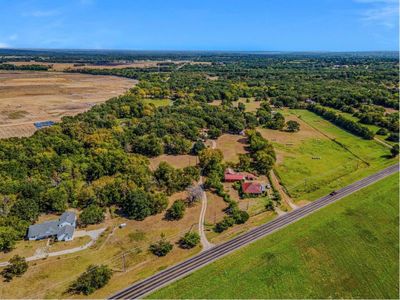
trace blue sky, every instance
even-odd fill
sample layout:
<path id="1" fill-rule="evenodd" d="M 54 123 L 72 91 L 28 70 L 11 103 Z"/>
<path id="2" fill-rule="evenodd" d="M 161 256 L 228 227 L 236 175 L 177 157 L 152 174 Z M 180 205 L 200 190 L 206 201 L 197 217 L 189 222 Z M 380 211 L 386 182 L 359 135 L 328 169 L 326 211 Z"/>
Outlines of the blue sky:
<path id="1" fill-rule="evenodd" d="M 0 0 L 0 47 L 27 48 L 119 49 L 146 50 L 195 50 L 324 51 L 399 50 L 398 0 L 16 0 Z"/>

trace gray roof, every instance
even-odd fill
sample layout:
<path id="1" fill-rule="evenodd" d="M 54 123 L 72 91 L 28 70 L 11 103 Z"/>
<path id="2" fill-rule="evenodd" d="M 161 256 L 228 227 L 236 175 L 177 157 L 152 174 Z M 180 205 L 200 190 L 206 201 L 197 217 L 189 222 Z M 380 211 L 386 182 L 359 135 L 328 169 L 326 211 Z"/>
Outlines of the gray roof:
<path id="1" fill-rule="evenodd" d="M 65 234 L 71 237 L 74 233 L 75 227 L 76 216 L 74 212 L 64 212 L 60 217 L 60 219 L 55 221 L 49 221 L 29 226 L 28 234 L 27 237 L 29 238 L 40 239 L 49 237 L 57 235 L 57 237 L 61 236 L 61 235 Z M 64 223 L 68 224 L 64 226 L 60 226 Z"/>
<path id="2" fill-rule="evenodd" d="M 59 239 L 63 235 L 67 235 L 68 237 L 72 237 L 74 233 L 75 227 L 70 225 L 66 225 L 62 227 L 61 227 L 58 232 L 57 235 L 57 239 Z"/>
<path id="3" fill-rule="evenodd" d="M 29 226 L 28 234 L 28 238 L 44 238 L 50 236 L 56 235 L 59 229 L 58 225 L 60 221 L 49 221 L 39 224 L 37 224 Z"/>
<path id="4" fill-rule="evenodd" d="M 72 225 L 75 221 L 76 220 L 76 216 L 74 212 L 67 211 L 63 213 L 60 218 L 59 221 L 61 224 L 65 222 L 66 222 Z"/>

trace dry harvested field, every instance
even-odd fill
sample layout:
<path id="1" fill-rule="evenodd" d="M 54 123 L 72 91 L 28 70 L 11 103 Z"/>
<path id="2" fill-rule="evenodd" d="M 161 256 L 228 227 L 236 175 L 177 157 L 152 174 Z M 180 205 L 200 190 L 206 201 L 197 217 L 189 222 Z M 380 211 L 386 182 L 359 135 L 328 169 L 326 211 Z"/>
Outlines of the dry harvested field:
<path id="1" fill-rule="evenodd" d="M 96 76 L 84 74 L 73 74 L 56 72 L 8 71 L 2 71 L 0 74 L 0 138 L 5 138 L 13 136 L 30 136 L 35 130 L 33 123 L 37 121 L 51 120 L 56 121 L 60 120 L 62 116 L 73 115 L 86 111 L 95 104 L 102 102 L 123 93 L 128 89 L 135 85 L 137 81 L 118 77 L 108 76 Z"/>

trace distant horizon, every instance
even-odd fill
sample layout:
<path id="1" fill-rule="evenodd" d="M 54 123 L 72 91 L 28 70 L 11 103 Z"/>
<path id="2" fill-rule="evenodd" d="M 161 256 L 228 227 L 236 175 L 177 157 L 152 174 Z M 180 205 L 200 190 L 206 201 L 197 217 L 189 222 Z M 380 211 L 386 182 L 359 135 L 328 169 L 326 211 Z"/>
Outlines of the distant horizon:
<path id="1" fill-rule="evenodd" d="M 123 51 L 130 52 L 200 52 L 223 53 L 368 53 L 385 52 L 389 52 L 400 53 L 400 49 L 394 50 L 387 49 L 387 50 L 326 50 L 222 50 L 200 49 L 130 49 L 106 48 L 102 49 L 92 48 L 0 48 L 0 52 L 5 50 L 14 51 L 12 50 L 33 51 L 91 51 L 98 52 L 102 51 L 125 52 Z"/>

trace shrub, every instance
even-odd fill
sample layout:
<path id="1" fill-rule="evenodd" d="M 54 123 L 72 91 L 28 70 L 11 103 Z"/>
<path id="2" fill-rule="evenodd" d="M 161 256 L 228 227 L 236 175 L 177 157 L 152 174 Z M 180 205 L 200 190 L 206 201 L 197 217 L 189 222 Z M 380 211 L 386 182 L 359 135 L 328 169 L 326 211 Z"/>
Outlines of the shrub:
<path id="1" fill-rule="evenodd" d="M 154 255 L 159 256 L 159 257 L 164 256 L 170 252 L 173 248 L 173 246 L 170 242 L 165 239 L 165 235 L 163 234 L 162 233 L 160 240 L 150 245 L 149 249 Z"/>
<path id="2" fill-rule="evenodd" d="M 394 142 L 399 142 L 399 133 L 395 132 L 397 133 L 391 133 L 387 138 L 386 140 Z"/>
<path id="3" fill-rule="evenodd" d="M 96 265 L 90 265 L 85 272 L 80 275 L 72 284 L 69 289 L 69 292 L 78 294 L 83 293 L 84 295 L 88 295 L 92 293 L 96 290 L 106 285 L 110 279 L 112 275 L 112 270 L 108 266 L 104 265 L 94 266 Z"/>
<path id="4" fill-rule="evenodd" d="M 214 228 L 214 231 L 220 233 L 224 231 L 235 224 L 235 220 L 231 217 L 225 216 L 223 220 L 217 223 Z"/>
<path id="5" fill-rule="evenodd" d="M 275 210 L 274 207 L 273 202 L 270 200 L 269 199 L 265 206 L 265 209 L 269 211 L 273 211 Z"/>
<path id="6" fill-rule="evenodd" d="M 194 247 L 199 244 L 200 240 L 200 237 L 198 233 L 196 232 L 188 232 L 180 239 L 179 243 L 181 248 L 185 249 L 189 249 Z"/>
<path id="7" fill-rule="evenodd" d="M 26 272 L 28 268 L 28 265 L 24 257 L 18 256 L 20 255 L 14 255 L 9 261 L 10 264 L 4 268 L 2 272 L 2 276 L 4 277 L 6 281 L 10 281 L 16 276 L 20 276 Z"/>
<path id="8" fill-rule="evenodd" d="M 250 216 L 249 215 L 246 211 L 241 210 L 236 212 L 232 215 L 232 216 L 235 221 L 236 224 L 244 224 L 248 220 Z"/>
<path id="9" fill-rule="evenodd" d="M 173 204 L 167 211 L 165 217 L 169 220 L 178 220 L 183 218 L 185 211 L 186 207 L 184 201 L 182 200 L 176 200 Z"/>
<path id="10" fill-rule="evenodd" d="M 381 135 L 383 136 L 388 134 L 388 130 L 385 128 L 381 128 L 379 129 L 378 129 L 376 133 L 377 135 Z"/>

